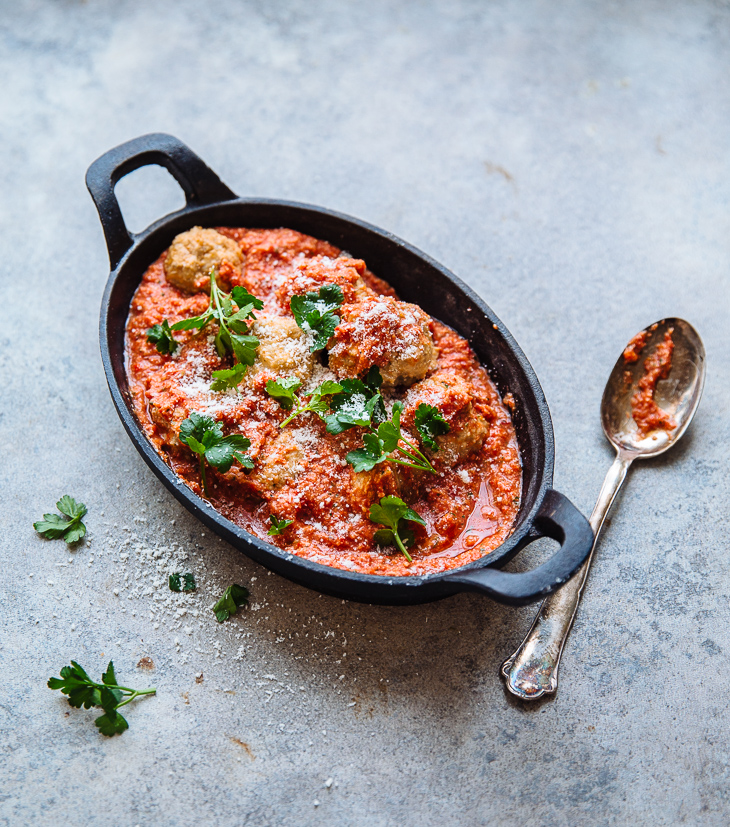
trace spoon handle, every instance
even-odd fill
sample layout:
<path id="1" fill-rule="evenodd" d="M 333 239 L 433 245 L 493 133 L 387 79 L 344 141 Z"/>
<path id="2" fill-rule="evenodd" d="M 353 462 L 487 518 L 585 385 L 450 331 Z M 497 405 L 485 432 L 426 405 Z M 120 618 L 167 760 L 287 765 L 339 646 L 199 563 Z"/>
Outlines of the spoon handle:
<path id="1" fill-rule="evenodd" d="M 525 700 L 533 700 L 558 690 L 558 669 L 563 648 L 574 619 L 590 567 L 597 540 L 607 514 L 625 478 L 633 457 L 619 451 L 607 473 L 596 504 L 589 521 L 595 537 L 592 550 L 586 561 L 568 583 L 544 600 L 528 633 L 517 651 L 502 665 L 501 672 L 511 693 Z"/>

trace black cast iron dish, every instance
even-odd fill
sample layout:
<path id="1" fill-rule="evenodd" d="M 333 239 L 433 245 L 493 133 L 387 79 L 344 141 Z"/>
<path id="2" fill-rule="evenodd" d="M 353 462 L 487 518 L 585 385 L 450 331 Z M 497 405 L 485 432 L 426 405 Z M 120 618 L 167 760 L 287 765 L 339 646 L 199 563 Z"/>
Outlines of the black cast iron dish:
<path id="1" fill-rule="evenodd" d="M 173 495 L 207 526 L 257 562 L 298 583 L 343 598 L 372 603 L 407 604 L 430 601 L 462 591 L 482 592 L 501 602 L 516 605 L 530 603 L 556 590 L 579 568 L 590 552 L 594 536 L 587 521 L 565 496 L 552 489 L 554 442 L 549 411 L 536 375 L 514 339 L 484 302 L 446 269 L 397 237 L 361 221 L 320 208 L 283 201 L 238 198 L 187 146 L 168 134 L 149 134 L 112 149 L 92 164 L 85 180 L 100 216 L 110 257 L 111 272 L 102 301 L 100 324 L 101 352 L 109 388 L 122 423 L 143 458 Z M 147 267 L 169 246 L 176 235 L 195 226 L 287 227 L 329 242 L 366 261 L 369 268 L 392 285 L 402 299 L 416 304 L 466 337 L 503 395 L 510 390 L 516 400 L 514 420 L 523 466 L 523 498 L 513 532 L 503 544 L 482 559 L 456 570 L 427 576 L 387 577 L 361 574 L 322 565 L 298 557 L 265 542 L 232 523 L 189 489 L 162 460 L 135 420 L 125 370 L 125 326 L 131 299 Z M 116 183 L 127 174 L 150 163 L 164 166 L 185 191 L 186 206 L 135 235 L 128 232 L 114 192 Z M 497 570 L 528 543 L 544 535 L 558 541 L 562 547 L 544 564 L 526 573 L 508 573 Z"/>

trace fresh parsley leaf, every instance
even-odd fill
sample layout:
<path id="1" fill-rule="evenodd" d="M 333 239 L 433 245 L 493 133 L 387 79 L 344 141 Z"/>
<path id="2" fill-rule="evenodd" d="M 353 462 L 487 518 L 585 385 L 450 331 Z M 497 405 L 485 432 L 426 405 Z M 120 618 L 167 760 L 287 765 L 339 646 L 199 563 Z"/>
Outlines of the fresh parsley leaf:
<path id="1" fill-rule="evenodd" d="M 102 715 L 95 719 L 95 726 L 98 727 L 101 734 L 110 737 L 122 733 L 130 727 L 126 719 L 114 709 L 109 709 Z"/>
<path id="2" fill-rule="evenodd" d="M 251 294 L 244 286 L 235 286 L 232 290 L 232 299 L 240 309 L 251 305 L 252 309 L 262 310 L 264 306 L 264 301 Z M 256 318 L 253 312 L 249 311 L 251 318 Z"/>
<path id="3" fill-rule="evenodd" d="M 204 493 L 208 495 L 205 462 L 223 473 L 229 471 L 235 459 L 247 472 L 254 467 L 253 461 L 245 452 L 250 446 L 250 440 L 241 434 L 230 435 L 224 438 L 221 424 L 205 415 L 193 411 L 188 418 L 181 423 L 179 434 L 180 441 L 187 445 L 193 452 L 199 455 L 200 470 Z"/>
<path id="4" fill-rule="evenodd" d="M 225 344 L 226 349 L 231 349 L 239 363 L 248 366 L 253 365 L 256 357 L 259 341 L 256 337 L 248 335 L 240 335 L 237 333 L 230 333 L 228 338 L 224 333 L 222 337 L 216 337 L 216 342 L 220 338 Z"/>
<path id="5" fill-rule="evenodd" d="M 77 502 L 70 496 L 65 495 L 55 504 L 61 514 L 48 513 L 43 515 L 43 520 L 35 522 L 33 526 L 36 531 L 47 539 L 57 539 L 62 538 L 68 544 L 75 543 L 86 535 L 86 525 L 80 520 L 87 514 L 87 508 L 83 503 Z"/>
<path id="6" fill-rule="evenodd" d="M 168 577 L 168 584 L 171 591 L 178 592 L 190 592 L 196 590 L 196 584 L 194 576 L 192 573 L 183 573 L 175 572 Z"/>
<path id="7" fill-rule="evenodd" d="M 404 405 L 400 402 L 394 402 L 392 409 L 391 420 L 381 423 L 378 427 L 377 433 L 383 444 L 383 448 L 386 453 L 390 453 L 398 449 L 399 443 L 403 438 L 402 436 L 400 422 L 401 415 Z"/>
<path id="8" fill-rule="evenodd" d="M 326 380 L 317 386 L 313 391 L 309 401 L 305 407 L 306 409 L 322 415 L 330 406 L 330 401 L 328 398 L 341 391 L 342 387 L 340 383 L 330 380 Z"/>
<path id="9" fill-rule="evenodd" d="M 113 662 L 111 660 L 108 665 L 107 669 L 102 675 L 102 683 L 107 686 L 118 686 L 118 682 L 116 678 Z"/>
<path id="10" fill-rule="evenodd" d="M 384 449 L 383 441 L 376 434 L 370 433 L 363 434 L 363 448 L 350 451 L 346 456 L 346 460 L 353 468 L 355 472 L 371 471 L 376 465 L 388 459 L 387 453 Z"/>
<path id="11" fill-rule="evenodd" d="M 310 348 L 311 352 L 323 349 L 341 320 L 333 311 L 338 310 L 344 299 L 342 290 L 337 284 L 328 284 L 321 287 L 318 292 L 309 292 L 304 295 L 294 295 L 290 301 L 290 307 L 300 329 L 314 334 L 314 340 Z"/>
<path id="12" fill-rule="evenodd" d="M 76 661 L 71 661 L 71 665 L 63 667 L 60 671 L 60 678 L 52 677 L 48 680 L 48 687 L 53 690 L 59 690 L 66 695 L 70 706 L 77 708 L 87 708 L 98 707 L 104 709 L 104 714 L 96 719 L 95 723 L 101 734 L 111 737 L 128 729 L 128 722 L 117 710 L 139 696 L 155 694 L 156 689 L 136 690 L 127 687 L 119 686 L 112 660 L 103 674 L 101 683 L 94 682 Z"/>
<path id="13" fill-rule="evenodd" d="M 296 404 L 298 408 L 301 404 L 295 393 L 301 385 L 301 380 L 295 377 L 287 377 L 280 380 L 269 380 L 266 385 L 266 390 L 268 394 L 278 401 L 281 407 L 285 410 L 290 411 Z"/>
<path id="14" fill-rule="evenodd" d="M 326 380 L 314 389 L 307 403 L 293 393 L 300 387 L 301 383 L 296 377 L 289 377 L 279 380 L 269 380 L 266 385 L 267 392 L 278 401 L 283 409 L 292 412 L 280 425 L 282 429 L 297 416 L 306 412 L 313 412 L 326 420 L 325 412 L 330 408 L 329 397 L 341 391 L 342 387 L 339 383 L 330 380 Z"/>
<path id="15" fill-rule="evenodd" d="M 147 330 L 147 341 L 155 345 L 158 352 L 163 355 L 170 355 L 175 353 L 179 344 L 174 337 L 171 329 L 166 318 L 161 324 L 157 324 Z"/>
<path id="16" fill-rule="evenodd" d="M 226 293 L 217 286 L 215 269 L 210 273 L 210 293 L 209 306 L 203 314 L 179 321 L 171 326 L 170 331 L 197 329 L 201 330 L 212 321 L 219 323 L 214 342 L 218 355 L 222 358 L 232 353 L 238 363 L 232 370 L 214 371 L 211 389 L 215 391 L 226 390 L 236 386 L 241 380 L 246 371 L 246 366 L 252 365 L 255 361 L 259 340 L 249 334 L 249 319 L 255 319 L 254 310 L 263 308 L 263 301 L 254 296 L 241 286 L 234 287 L 231 294 Z"/>
<path id="17" fill-rule="evenodd" d="M 225 590 L 223 595 L 216 603 L 213 608 L 217 620 L 220 624 L 237 612 L 239 607 L 248 603 L 249 591 L 244 587 L 237 584 L 233 584 Z"/>
<path id="18" fill-rule="evenodd" d="M 196 329 L 201 330 L 211 321 L 215 318 L 212 312 L 209 310 L 203 314 L 178 321 L 171 326 L 171 331 L 176 331 Z"/>
<path id="19" fill-rule="evenodd" d="M 224 369 L 213 371 L 212 375 L 213 381 L 210 386 L 211 390 L 220 392 L 228 390 L 237 386 L 240 382 L 247 370 L 247 364 L 242 364 L 238 363 L 229 369 Z"/>
<path id="20" fill-rule="evenodd" d="M 275 515 L 271 514 L 269 518 L 271 525 L 268 531 L 268 535 L 272 536 L 277 535 L 281 535 L 287 527 L 293 523 L 293 520 L 289 520 L 285 519 L 279 520 Z"/>
<path id="21" fill-rule="evenodd" d="M 404 403 L 397 401 L 392 406 L 391 419 L 380 423 L 377 428 L 371 427 L 369 431 L 363 435 L 363 448 L 354 450 L 347 454 L 346 459 L 356 472 L 372 470 L 377 464 L 386 460 L 409 467 L 435 474 L 435 470 L 425 455 L 414 445 L 403 436 L 400 423 Z M 400 456 L 391 456 L 394 452 Z M 403 447 L 402 442 L 408 447 Z"/>
<path id="22" fill-rule="evenodd" d="M 404 555 L 408 561 L 412 563 L 412 559 L 407 549 L 415 543 L 415 535 L 409 527 L 399 525 L 402 520 L 410 521 L 425 526 L 425 522 L 421 516 L 407 505 L 402 499 L 394 496 L 386 496 L 381 499 L 379 504 L 373 503 L 370 507 L 370 520 L 374 523 L 387 526 L 388 528 L 378 530 L 374 536 L 374 542 L 379 545 L 396 545 Z"/>
<path id="23" fill-rule="evenodd" d="M 342 390 L 333 397 L 331 403 L 333 413 L 325 418 L 328 432 L 336 435 L 354 426 L 367 427 L 372 424 L 376 425 L 387 418 L 383 399 L 380 393 L 382 379 L 378 366 L 372 366 L 364 381 L 357 379 L 345 379 L 341 381 Z"/>
<path id="24" fill-rule="evenodd" d="M 441 413 L 438 408 L 422 403 L 417 406 L 415 417 L 415 426 L 421 438 L 422 444 L 434 452 L 438 451 L 439 447 L 436 441 L 437 436 L 447 434 L 450 430 L 450 426 Z"/>

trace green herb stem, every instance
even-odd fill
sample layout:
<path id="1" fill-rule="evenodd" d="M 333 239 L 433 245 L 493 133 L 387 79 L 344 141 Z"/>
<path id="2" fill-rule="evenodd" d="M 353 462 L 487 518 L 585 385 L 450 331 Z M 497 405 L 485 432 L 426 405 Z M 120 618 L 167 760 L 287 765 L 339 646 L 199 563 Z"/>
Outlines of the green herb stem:
<path id="1" fill-rule="evenodd" d="M 199 462 L 202 481 L 204 493 L 208 496 L 208 489 L 205 468 L 205 455 L 201 453 Z"/>
<path id="2" fill-rule="evenodd" d="M 393 536 L 399 549 L 410 563 L 412 562 L 412 558 L 406 548 L 402 542 L 397 530 L 393 532 Z"/>
<path id="3" fill-rule="evenodd" d="M 280 425 L 280 428 L 283 429 L 287 425 L 301 413 L 305 410 L 302 406 L 298 406 Z"/>
<path id="4" fill-rule="evenodd" d="M 119 709 L 123 706 L 129 703 L 139 696 L 156 694 L 156 688 L 151 688 L 143 690 L 132 690 L 134 689 L 118 686 L 120 687 L 115 687 L 124 692 L 128 692 L 132 693 L 129 697 L 115 706 L 115 710 Z"/>
<path id="5" fill-rule="evenodd" d="M 401 440 L 407 444 L 413 451 L 408 451 L 397 445 L 397 449 L 401 454 L 416 462 L 416 465 L 409 465 L 419 470 L 424 470 L 436 475 L 436 471 L 432 465 L 424 455 L 407 440 L 401 437 Z M 406 465 L 410 464 L 393 458 L 391 461 Z"/>

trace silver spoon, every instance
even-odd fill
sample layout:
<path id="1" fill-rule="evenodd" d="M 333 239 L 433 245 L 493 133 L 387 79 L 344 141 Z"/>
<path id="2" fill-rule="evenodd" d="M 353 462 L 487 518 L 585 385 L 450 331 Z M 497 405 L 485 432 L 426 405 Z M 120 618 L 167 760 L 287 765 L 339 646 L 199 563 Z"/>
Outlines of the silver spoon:
<path id="1" fill-rule="evenodd" d="M 667 318 L 647 328 L 638 336 L 647 335 L 637 361 L 627 361 L 622 353 L 610 374 L 601 403 L 601 417 L 604 433 L 616 449 L 617 455 L 606 476 L 595 507 L 589 521 L 595 536 L 593 548 L 587 560 L 569 582 L 543 602 L 529 632 L 516 652 L 502 665 L 501 672 L 511 693 L 525 700 L 533 700 L 557 690 L 560 658 L 583 592 L 598 537 L 607 514 L 626 476 L 629 467 L 635 459 L 657 456 L 676 443 L 690 424 L 700 401 L 705 377 L 705 350 L 699 335 L 688 322 L 676 318 Z M 645 435 L 640 432 L 632 416 L 631 401 L 645 372 L 644 362 L 656 351 L 670 329 L 674 346 L 671 369 L 667 378 L 658 382 L 653 397 L 656 404 L 674 419 L 676 427 L 651 431 Z"/>

